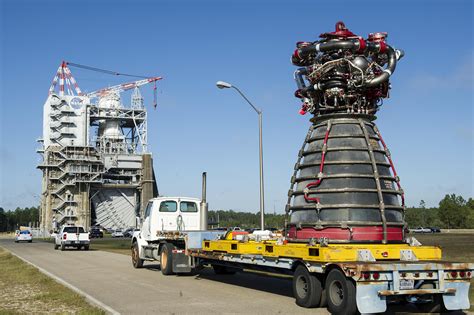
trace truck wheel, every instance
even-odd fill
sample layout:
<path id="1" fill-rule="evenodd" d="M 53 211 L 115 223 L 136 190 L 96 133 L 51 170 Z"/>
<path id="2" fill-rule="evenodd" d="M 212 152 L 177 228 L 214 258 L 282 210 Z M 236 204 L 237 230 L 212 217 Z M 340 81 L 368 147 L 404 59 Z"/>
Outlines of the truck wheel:
<path id="1" fill-rule="evenodd" d="M 317 276 L 311 274 L 305 266 L 299 265 L 296 269 L 293 278 L 293 293 L 296 300 L 296 304 L 302 307 L 311 308 L 319 306 L 321 298 L 322 286 L 320 281 Z"/>
<path id="2" fill-rule="evenodd" d="M 138 243 L 136 242 L 135 241 L 132 245 L 132 264 L 134 268 L 142 268 L 144 260 L 139 258 L 139 252 Z"/>
<path id="3" fill-rule="evenodd" d="M 168 243 L 164 243 L 162 246 L 160 253 L 160 265 L 161 271 L 163 275 L 171 275 L 173 274 L 172 267 L 172 251 L 174 247 L 172 244 Z"/>
<path id="4" fill-rule="evenodd" d="M 56 250 L 60 247 L 59 246 L 55 244 L 54 247 L 55 251 Z"/>
<path id="5" fill-rule="evenodd" d="M 60 247 L 61 251 L 64 251 L 65 249 L 65 245 L 63 244 L 62 243 Z"/>
<path id="6" fill-rule="evenodd" d="M 331 314 L 340 315 L 348 315 L 357 313 L 356 296 L 356 289 L 354 284 L 351 279 L 346 278 L 346 276 L 338 269 L 334 269 L 329 272 L 326 280 L 325 291 L 326 289 L 328 309 Z"/>

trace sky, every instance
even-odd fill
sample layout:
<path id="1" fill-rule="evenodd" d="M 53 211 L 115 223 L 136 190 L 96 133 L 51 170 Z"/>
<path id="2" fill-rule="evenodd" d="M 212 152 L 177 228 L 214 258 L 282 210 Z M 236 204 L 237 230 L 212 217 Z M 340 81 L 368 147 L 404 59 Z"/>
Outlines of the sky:
<path id="1" fill-rule="evenodd" d="M 322 32 L 333 31 L 336 22 L 342 20 L 352 32 L 366 37 L 369 32 L 388 31 L 388 44 L 406 51 L 391 80 L 392 88 L 390 95 L 377 115 L 376 123 L 389 147 L 409 205 L 418 205 L 421 199 L 429 206 L 436 206 L 444 195 L 454 193 L 468 198 L 474 196 L 473 130 L 473 3 L 467 0 L 382 2 L 378 1 L 138 1 L 88 1 L 0 0 L 0 207 L 7 209 L 37 205 L 41 189 L 41 172 L 36 167 L 42 159 L 35 151 L 39 145 L 36 141 L 42 134 L 42 111 L 53 76 L 62 60 L 127 73 L 165 77 L 158 85 L 158 108 L 148 107 L 148 143 L 153 156 L 159 191 L 163 195 L 200 196 L 200 177 L 203 170 L 208 172 L 208 198 L 211 209 L 230 209 L 256 212 L 259 206 L 258 143 L 258 116 L 233 89 L 220 90 L 214 85 L 217 80 L 228 81 L 241 89 L 254 104 L 263 110 L 263 133 L 266 212 L 283 212 L 293 166 L 309 125 L 309 116 L 299 116 L 300 101 L 293 96 L 296 86 L 293 80 L 294 67 L 289 60 L 297 41 L 315 41 Z M 127 81 L 127 78 L 109 76 L 70 67 L 82 90 L 89 91 Z M 151 105 L 150 88 L 143 89 L 147 103 Z"/>

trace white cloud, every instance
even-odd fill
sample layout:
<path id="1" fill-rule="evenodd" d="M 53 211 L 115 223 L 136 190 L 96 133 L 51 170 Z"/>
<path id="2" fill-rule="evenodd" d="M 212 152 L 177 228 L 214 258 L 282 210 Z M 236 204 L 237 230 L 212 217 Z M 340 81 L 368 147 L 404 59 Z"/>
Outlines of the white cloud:
<path id="1" fill-rule="evenodd" d="M 474 63 L 474 50 L 468 57 L 461 61 L 457 67 L 453 67 L 453 69 L 445 75 L 426 73 L 415 75 L 410 81 L 411 85 L 418 88 L 423 86 L 423 90 L 442 88 L 462 88 L 473 89 Z M 444 64 L 440 64 L 441 68 Z"/>

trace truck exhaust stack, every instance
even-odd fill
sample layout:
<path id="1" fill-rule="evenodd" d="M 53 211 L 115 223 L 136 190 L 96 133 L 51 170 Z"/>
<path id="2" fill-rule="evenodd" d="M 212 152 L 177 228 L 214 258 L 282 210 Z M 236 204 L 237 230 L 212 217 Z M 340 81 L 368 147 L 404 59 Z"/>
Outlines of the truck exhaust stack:
<path id="1" fill-rule="evenodd" d="M 208 229 L 208 204 L 206 200 L 207 179 L 207 173 L 203 171 L 202 176 L 202 193 L 200 218 L 200 222 L 201 230 L 205 230 L 204 231 Z"/>

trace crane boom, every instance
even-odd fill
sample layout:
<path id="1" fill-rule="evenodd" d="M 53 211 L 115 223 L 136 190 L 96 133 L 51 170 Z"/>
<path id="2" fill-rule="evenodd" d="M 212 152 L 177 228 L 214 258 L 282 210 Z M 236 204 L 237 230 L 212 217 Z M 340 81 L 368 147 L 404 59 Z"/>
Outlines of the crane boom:
<path id="1" fill-rule="evenodd" d="M 152 77 L 140 80 L 121 84 L 97 90 L 86 94 L 88 97 L 92 98 L 96 97 L 100 97 L 109 93 L 118 93 L 138 87 L 151 83 L 153 83 L 162 79 L 162 77 Z"/>

